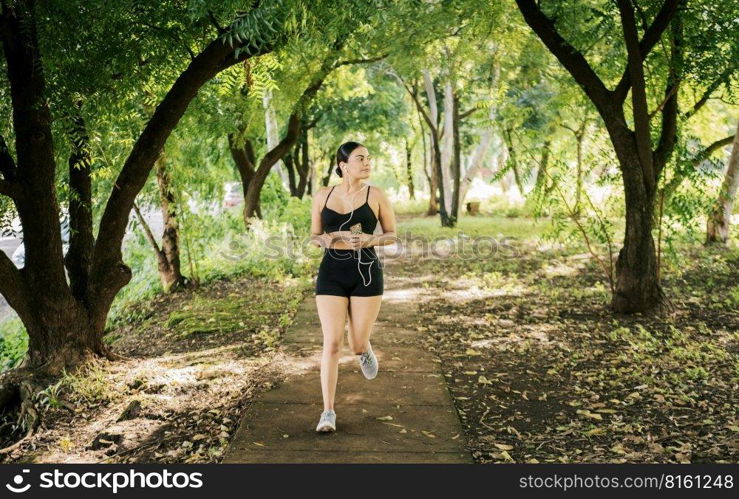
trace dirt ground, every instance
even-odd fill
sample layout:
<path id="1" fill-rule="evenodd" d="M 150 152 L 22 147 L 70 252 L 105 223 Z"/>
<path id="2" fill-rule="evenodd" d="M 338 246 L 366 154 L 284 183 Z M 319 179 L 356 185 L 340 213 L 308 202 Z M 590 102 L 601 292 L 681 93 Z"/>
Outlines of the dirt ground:
<path id="1" fill-rule="evenodd" d="M 307 288 L 295 279 L 285 283 L 269 282 L 243 276 L 238 278 L 210 283 L 198 290 L 184 292 L 143 304 L 133 315 L 147 318 L 109 332 L 106 337 L 115 351 L 131 359 L 124 362 L 100 361 L 77 373 L 69 374 L 49 389 L 42 399 L 44 428 L 5 459 L 4 463 L 167 463 L 218 462 L 250 400 L 288 375 L 289 364 L 281 361 L 276 348 Z"/>
<path id="2" fill-rule="evenodd" d="M 511 251 L 477 262 L 452 258 L 419 260 L 398 270 L 410 274 L 439 276 L 428 281 L 435 289 L 434 297 L 420 304 L 427 347 L 441 356 L 446 377 L 468 437 L 469 447 L 477 462 L 634 463 L 735 463 L 739 461 L 738 387 L 739 383 L 739 256 L 736 251 L 695 249 L 688 254 L 682 272 L 664 275 L 665 290 L 676 308 L 672 316 L 619 316 L 610 311 L 607 281 L 586 255 L 570 254 L 521 242 Z"/>

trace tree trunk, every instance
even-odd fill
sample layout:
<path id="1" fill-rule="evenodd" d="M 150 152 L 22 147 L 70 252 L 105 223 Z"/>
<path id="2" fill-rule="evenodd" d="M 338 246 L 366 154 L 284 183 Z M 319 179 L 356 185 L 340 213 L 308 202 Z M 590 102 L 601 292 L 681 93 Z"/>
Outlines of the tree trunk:
<path id="1" fill-rule="evenodd" d="M 719 243 L 726 244 L 728 240 L 730 225 L 734 202 L 736 198 L 737 189 L 739 186 L 739 124 L 734 139 L 731 155 L 729 159 L 726 173 L 722 183 L 718 197 L 707 221 L 707 231 L 706 244 Z"/>
<path id="2" fill-rule="evenodd" d="M 301 173 L 300 182 L 298 186 L 298 196 L 302 199 L 307 192 L 310 192 L 310 186 L 312 169 L 311 167 L 309 151 L 309 136 L 307 130 L 303 137 L 303 141 L 301 149 L 300 163 L 301 167 L 300 166 Z"/>
<path id="3" fill-rule="evenodd" d="M 407 89 L 414 101 L 419 112 L 424 118 L 430 130 L 431 144 L 431 164 L 433 173 L 429 209 L 430 213 L 436 203 L 435 194 L 438 190 L 439 195 L 438 208 L 442 227 L 453 227 L 453 221 L 449 216 L 445 194 L 444 181 L 444 175 L 442 169 L 441 136 L 439 132 L 438 123 L 438 109 L 436 99 L 436 95 L 430 75 L 428 71 L 424 69 L 423 73 L 425 90 L 430 104 L 428 114 L 423 108 L 417 94 L 416 90 L 408 88 Z"/>
<path id="4" fill-rule="evenodd" d="M 66 278 L 55 174 L 56 167 L 53 148 L 52 122 L 42 62 L 36 32 L 36 22 L 32 4 L 16 3 L 12 9 L 4 4 L 0 20 L 0 30 L 12 103 L 17 165 L 2 141 L 0 156 L 3 178 L 0 182 L 0 192 L 14 201 L 22 224 L 26 257 L 24 268 L 19 271 L 5 253 L 0 252 L 0 292 L 19 316 L 29 336 L 28 350 L 20 367 L 52 375 L 59 374 L 64 367 L 75 365 L 92 356 L 105 354 L 106 349 L 102 341 L 102 328 L 96 324 L 108 311 L 89 306 L 90 239 L 70 234 L 70 244 L 76 248 L 68 262 L 74 273 L 74 293 Z M 84 123 L 77 121 L 72 126 L 81 130 L 81 142 L 74 145 L 70 162 L 70 185 L 75 194 L 81 195 L 80 202 L 70 204 L 70 226 L 91 230 L 89 222 L 90 177 L 87 165 Z"/>
<path id="5" fill-rule="evenodd" d="M 159 188 L 161 208 L 163 219 L 163 232 L 161 240 L 161 254 L 163 258 L 159 259 L 159 273 L 163 288 L 165 292 L 170 292 L 188 285 L 188 279 L 181 272 L 181 266 L 179 244 L 179 229 L 176 210 L 177 204 L 170 175 L 166 169 L 166 161 L 164 151 L 155 164 L 157 183 Z"/>
<path id="6" fill-rule="evenodd" d="M 406 160 L 406 177 L 408 185 L 409 192 L 409 196 L 411 200 L 415 200 L 415 196 L 413 179 L 412 164 L 412 149 L 409 144 L 408 139 L 405 140 Z"/>
<path id="7" fill-rule="evenodd" d="M 298 114 L 294 111 L 289 120 L 287 133 L 284 138 L 280 141 L 276 147 L 272 149 L 264 156 L 250 181 L 246 190 L 244 202 L 244 220 L 247 227 L 251 224 L 249 221 L 254 215 L 259 202 L 260 194 L 267 177 L 272 167 L 278 160 L 282 158 L 295 143 L 299 132 L 300 118 Z"/>
<path id="8" fill-rule="evenodd" d="M 434 216 L 439 213 L 438 192 L 438 170 L 436 166 L 437 160 L 433 150 L 433 139 L 432 137 L 429 144 L 430 152 L 430 168 L 431 172 L 429 185 L 430 193 L 429 203 L 427 211 L 427 215 Z"/>
<path id="9" fill-rule="evenodd" d="M 513 145 L 511 129 L 507 127 L 505 131 L 506 144 L 509 152 L 508 156 L 516 185 L 522 197 L 525 197 L 524 189 L 520 175 L 518 162 L 515 149 Z"/>
<path id="10" fill-rule="evenodd" d="M 30 367 L 51 375 L 60 374 L 65 367 L 80 365 L 96 356 L 105 356 L 109 354 L 102 340 L 102 334 L 94 324 L 98 321 L 104 321 L 106 317 L 91 315 L 83 305 L 67 296 L 55 301 L 50 308 L 43 307 L 45 304 L 38 303 L 39 310 L 35 313 L 33 318 L 26 317 L 22 319 L 29 337 L 28 352 L 19 367 L 24 368 Z M 94 315 L 102 312 L 94 311 Z"/>
<path id="11" fill-rule="evenodd" d="M 157 259 L 159 269 L 168 267 L 168 263 L 164 254 L 161 250 L 157 241 L 156 237 L 141 211 L 137 203 L 134 203 L 134 212 L 141 226 L 145 236 L 150 245 L 153 249 Z"/>
<path id="12" fill-rule="evenodd" d="M 671 33 L 670 71 L 665 85 L 661 129 L 657 147 L 652 151 L 650 118 L 648 108 L 643 64 L 646 54 L 638 37 L 632 4 L 626 0 L 618 0 L 628 61 L 626 74 L 630 76 L 634 132 L 623 126 L 623 107 L 618 114 L 607 108 L 613 102 L 600 102 L 600 108 L 620 164 L 624 185 L 626 209 L 626 229 L 623 247 L 620 251 L 616 264 L 615 292 L 612 298 L 612 306 L 615 311 L 625 313 L 645 312 L 667 305 L 668 301 L 660 285 L 657 256 L 651 231 L 653 226 L 654 203 L 659 177 L 673 150 L 676 138 L 678 105 L 677 99 L 682 67 L 682 24 L 680 15 L 672 14 Z M 676 9 L 681 0 L 674 1 L 666 0 L 662 11 Z"/>
<path id="13" fill-rule="evenodd" d="M 459 216 L 461 169 L 461 145 L 459 133 L 460 116 L 459 115 L 459 99 L 456 91 L 452 91 L 452 134 L 453 138 L 452 145 L 453 149 L 452 160 L 450 166 L 452 195 L 450 219 L 451 227 L 455 226 Z"/>
<path id="14" fill-rule="evenodd" d="M 240 177 L 242 185 L 242 189 L 245 199 L 247 194 L 249 185 L 255 173 L 254 165 L 255 159 L 254 147 L 249 139 L 245 137 L 243 146 L 237 144 L 234 134 L 229 134 L 228 137 L 230 151 Z M 257 201 L 256 212 L 258 217 L 262 217 L 261 208 Z M 247 219 L 244 214 L 244 219 L 245 227 L 248 227 Z M 245 213 L 243 209 L 241 213 Z"/>
<path id="15" fill-rule="evenodd" d="M 26 433 L 22 440 L 0 450 L 0 454 L 9 452 L 34 433 L 41 423 L 40 411 L 36 408 L 38 392 L 47 387 L 50 376 L 55 378 L 97 357 L 118 360 L 124 358 L 112 352 L 103 339 L 109 312 L 116 295 L 132 278 L 131 268 L 123 261 L 122 246 L 136 197 L 144 186 L 165 143 L 201 87 L 222 71 L 248 58 L 270 52 L 281 40 L 271 36 L 258 46 L 251 38 L 228 45 L 220 35 L 193 57 L 171 86 L 137 138 L 113 184 L 99 223 L 97 237 L 93 236 L 92 210 L 92 186 L 87 136 L 81 116 L 72 116 L 72 154 L 69 159 L 69 214 L 70 230 L 69 251 L 64 255 L 60 224 L 57 182 L 51 107 L 57 108 L 56 93 L 47 89 L 40 49 L 51 40 L 38 40 L 34 0 L 3 2 L 0 11 L 0 35 L 7 78 L 4 95 L 11 110 L 15 147 L 15 159 L 0 136 L 0 194 L 12 199 L 22 224 L 26 257 L 23 269 L 18 269 L 4 252 L 0 252 L 0 292 L 18 315 L 28 334 L 28 349 L 19 367 L 5 372 L 0 379 L 0 410 L 7 410 L 10 404 L 21 407 L 15 419 Z"/>
<path id="16" fill-rule="evenodd" d="M 312 197 L 316 191 L 318 182 L 317 175 L 315 152 L 312 155 L 310 149 L 307 144 L 304 153 L 304 162 L 308 169 L 307 181 L 305 194 Z M 308 133 L 305 138 L 308 139 L 309 135 Z"/>
<path id="17" fill-rule="evenodd" d="M 453 218 L 453 182 L 452 163 L 454 160 L 454 94 L 451 81 L 448 81 L 444 84 L 442 97 L 443 105 L 443 110 L 441 118 L 443 125 L 439 130 L 441 154 L 441 158 L 440 189 L 443 190 L 443 195 L 445 210 L 449 219 Z"/>
<path id="18" fill-rule="evenodd" d="M 335 170 L 336 164 L 334 163 L 335 159 L 333 155 L 332 156 L 332 151 L 328 150 L 323 156 L 328 166 L 326 172 L 321 181 L 321 185 L 324 187 L 328 186 L 330 181 L 331 177 Z"/>
<path id="19" fill-rule="evenodd" d="M 288 153 L 283 157 L 282 162 L 284 165 L 287 172 L 288 180 L 289 191 L 291 196 L 297 196 L 297 186 L 296 184 L 294 159 L 295 153 L 297 146 L 292 151 Z"/>
<path id="20" fill-rule="evenodd" d="M 231 47 L 220 38 L 211 43 L 189 63 L 187 69 L 179 76 L 158 106 L 136 142 L 115 182 L 101 218 L 91 266 L 88 296 L 93 307 L 102 311 L 98 316 L 105 318 L 116 295 L 131 279 L 131 270 L 122 260 L 121 246 L 135 198 L 145 184 L 153 166 L 167 139 L 184 114 L 202 86 L 220 72 L 246 59 L 272 50 L 271 44 L 263 45 L 256 49 L 252 46 L 244 45 Z M 104 321 L 95 325 L 101 332 L 104 327 Z M 233 54 L 236 47 L 242 50 L 237 57 Z"/>
<path id="21" fill-rule="evenodd" d="M 432 79 L 428 70 L 423 71 L 424 86 L 429 104 L 429 114 L 423 113 L 431 132 L 432 167 L 434 171 L 434 193 L 432 196 L 440 217 L 442 226 L 449 226 L 450 222 L 448 214 L 447 192 L 448 177 L 445 181 L 442 138 L 443 137 L 439 127 L 439 115 L 436 90 L 435 90 Z M 438 192 L 438 202 L 436 199 L 436 192 Z M 420 102 L 416 101 L 420 107 Z"/>
<path id="22" fill-rule="evenodd" d="M 428 158 L 431 154 L 429 150 L 431 144 L 427 145 L 425 128 L 424 125 L 424 119 L 422 115 L 420 107 L 415 97 L 412 93 L 411 95 L 418 106 L 416 108 L 418 117 L 423 151 L 423 172 L 427 180 L 430 195 L 426 215 L 429 216 L 433 216 L 437 214 L 436 201 L 436 187 L 434 179 L 434 170 L 432 166 L 430 173 L 428 167 L 429 165 Z"/>
<path id="23" fill-rule="evenodd" d="M 682 77 L 683 62 L 681 10 L 685 7 L 685 0 L 664 0 L 661 7 L 640 37 L 635 20 L 634 4 L 626 0 L 617 0 L 626 54 L 626 67 L 614 90 L 609 90 L 590 65 L 584 55 L 575 48 L 559 33 L 555 24 L 541 9 L 539 3 L 534 0 L 515 0 L 527 23 L 575 80 L 597 109 L 605 124 L 618 159 L 624 184 L 626 209 L 626 230 L 624 242 L 616 263 L 616 283 L 611 305 L 616 312 L 645 312 L 668 303 L 658 282 L 657 258 L 651 232 L 656 188 L 660 175 L 674 148 L 677 128 L 679 84 Z M 659 110 L 662 120 L 657 146 L 653 151 L 644 64 L 651 49 L 662 39 L 662 33 L 671 25 L 669 65 L 662 105 Z M 631 94 L 630 112 L 634 129 L 628 127 L 624 109 L 626 96 Z"/>
<path id="24" fill-rule="evenodd" d="M 642 179 L 638 153 L 634 146 L 628 153 L 632 160 L 623 168 L 623 178 L 625 194 L 626 224 L 624 242 L 617 259 L 616 266 L 615 292 L 612 298 L 613 310 L 623 313 L 643 312 L 651 309 L 657 304 L 661 303 L 664 295 L 658 282 L 656 251 L 652 231 L 652 217 L 654 202 L 654 193 L 647 190 Z"/>
<path id="25" fill-rule="evenodd" d="M 299 199 L 303 197 L 309 180 L 309 174 L 310 172 L 308 154 L 307 131 L 304 129 L 299 136 L 295 145 L 291 151 L 283 157 L 283 162 L 286 167 L 288 174 L 290 186 L 290 195 Z"/>
<path id="26" fill-rule="evenodd" d="M 93 232 L 92 200 L 91 161 L 89 146 L 89 138 L 84 121 L 80 114 L 75 114 L 72 118 L 72 128 L 70 135 L 72 150 L 69 161 L 69 174 L 70 192 L 69 201 L 69 220 L 70 232 L 69 247 L 64 259 L 70 281 L 70 286 L 73 296 L 78 299 L 83 299 L 87 288 L 94 241 Z"/>
<path id="27" fill-rule="evenodd" d="M 309 150 L 309 130 L 313 127 L 304 125 L 302 131 L 295 149 L 294 161 L 299 178 L 298 184 L 296 190 L 296 197 L 302 199 L 306 191 L 311 174 Z"/>
<path id="28" fill-rule="evenodd" d="M 161 239 L 161 246 L 157 244 L 156 240 L 143 216 L 134 204 L 134 208 L 147 237 L 155 253 L 158 264 L 158 271 L 163 290 L 166 294 L 188 284 L 189 280 L 181 274 L 179 243 L 179 229 L 177 221 L 176 204 L 171 178 L 166 168 L 166 155 L 163 149 L 154 164 L 155 173 L 159 193 L 163 224 L 163 231 Z M 149 104 L 143 104 L 144 110 L 150 117 L 155 110 L 154 106 Z M 147 91 L 146 96 L 153 99 L 153 94 Z"/>
<path id="29" fill-rule="evenodd" d="M 581 124 L 581 126 L 575 134 L 576 142 L 576 183 L 575 204 L 574 211 L 579 214 L 581 209 L 581 203 L 583 188 L 583 174 L 584 176 L 583 167 L 583 148 L 586 129 L 587 129 L 588 121 L 587 116 Z"/>
<path id="30" fill-rule="evenodd" d="M 537 194 L 537 196 L 546 197 L 554 187 L 549 187 L 550 182 L 548 170 L 551 140 L 546 140 L 543 145 L 540 162 L 536 177 L 534 190 Z"/>
<path id="31" fill-rule="evenodd" d="M 274 107 L 272 104 L 272 91 L 268 89 L 264 91 L 263 100 L 263 107 L 265 114 L 265 127 L 267 142 L 267 150 L 275 148 L 279 141 L 279 128 Z M 274 167 L 282 182 L 283 187 L 288 188 L 289 186 L 289 181 L 287 173 L 283 167 L 283 161 L 279 160 Z"/>
<path id="32" fill-rule="evenodd" d="M 442 227 L 453 227 L 454 225 L 446 209 L 445 196 L 443 185 L 443 175 L 441 165 L 441 152 L 438 138 L 432 135 L 433 140 L 432 141 L 433 152 L 432 159 L 432 166 L 434 169 L 435 191 L 438 192 L 438 201 L 437 205 Z"/>
<path id="33" fill-rule="evenodd" d="M 349 61 L 337 62 L 336 58 L 347 37 L 341 37 L 331 45 L 333 52 L 323 60 L 321 67 L 310 83 L 305 89 L 294 106 L 289 118 L 285 135 L 274 147 L 270 148 L 260 162 L 250 183 L 245 198 L 244 214 L 245 224 L 249 225 L 249 220 L 253 215 L 258 204 L 261 191 L 267 176 L 273 166 L 295 145 L 304 126 L 303 116 L 310 104 L 322 86 L 324 81 L 332 71 L 341 65 L 350 63 Z"/>

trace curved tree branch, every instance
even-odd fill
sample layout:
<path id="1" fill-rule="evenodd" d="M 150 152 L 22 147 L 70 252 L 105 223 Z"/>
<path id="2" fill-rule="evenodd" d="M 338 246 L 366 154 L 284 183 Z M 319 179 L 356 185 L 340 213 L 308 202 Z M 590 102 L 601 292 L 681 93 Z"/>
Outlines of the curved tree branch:
<path id="1" fill-rule="evenodd" d="M 609 113 L 611 105 L 611 93 L 606 87 L 581 53 L 560 35 L 551 19 L 546 16 L 534 0 L 515 0 L 526 22 L 573 77 L 600 111 Z"/>
<path id="2" fill-rule="evenodd" d="M 15 162 L 11 155 L 4 137 L 0 134 L 0 172 L 6 181 L 14 181 L 16 178 L 17 171 Z"/>
<path id="3" fill-rule="evenodd" d="M 633 9 L 629 0 L 617 0 L 621 18 L 625 43 L 627 48 L 628 68 L 632 85 L 632 103 L 636 145 L 645 185 L 647 192 L 653 192 L 655 184 L 655 177 L 653 167 L 653 158 L 651 144 L 651 135 L 643 63 L 644 59 L 640 51 Z"/>
<path id="4" fill-rule="evenodd" d="M 270 43 L 257 46 L 251 42 L 236 48 L 240 50 L 239 57 L 234 57 L 235 49 L 228 45 L 220 37 L 211 43 L 193 59 L 187 68 L 177 79 L 156 109 L 135 144 L 115 182 L 101 218 L 99 232 L 93 253 L 88 294 L 106 306 L 111 302 L 118 290 L 130 280 L 130 270 L 122 264 L 121 246 L 132 208 L 137 195 L 143 187 L 154 164 L 165 142 L 202 86 L 222 70 L 246 59 L 270 52 L 280 40 L 276 39 Z"/>
<path id="5" fill-rule="evenodd" d="M 666 0 L 650 26 L 646 30 L 639 43 L 639 52 L 643 60 L 650 53 L 652 49 L 660 39 L 662 34 L 667 28 L 670 21 L 677 11 L 680 0 Z M 632 84 L 629 68 L 627 67 L 613 92 L 614 99 L 619 103 L 623 103 Z"/>
<path id="6" fill-rule="evenodd" d="M 729 77 L 734 71 L 736 67 L 732 66 L 724 70 L 724 72 L 715 80 L 709 85 L 698 101 L 694 104 L 692 108 L 685 113 L 683 117 L 687 119 L 691 118 L 695 114 L 705 105 L 715 91 L 730 78 Z"/>

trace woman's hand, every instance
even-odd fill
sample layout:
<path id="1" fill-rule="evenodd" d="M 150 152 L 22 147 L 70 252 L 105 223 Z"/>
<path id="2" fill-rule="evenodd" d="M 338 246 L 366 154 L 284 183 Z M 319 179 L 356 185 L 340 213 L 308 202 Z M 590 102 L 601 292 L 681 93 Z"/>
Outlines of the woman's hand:
<path id="1" fill-rule="evenodd" d="M 357 249 L 369 246 L 374 237 L 374 235 L 362 233 L 360 234 L 356 234 L 346 230 L 344 231 L 336 231 L 322 234 L 321 236 L 313 236 L 321 242 L 321 246 L 327 248 L 333 247 L 335 243 L 342 243 L 352 249 L 356 250 Z"/>
<path id="2" fill-rule="evenodd" d="M 332 238 L 330 234 L 326 233 L 321 234 L 313 234 L 310 241 L 316 243 L 318 247 L 323 248 L 327 248 L 330 246 Z"/>
<path id="3" fill-rule="evenodd" d="M 362 233 L 360 234 L 352 234 L 349 239 L 349 243 L 352 247 L 352 249 L 358 249 L 366 247 L 371 245 L 371 241 L 374 239 L 374 235 L 370 234 Z"/>
<path id="4" fill-rule="evenodd" d="M 325 233 L 318 235 L 313 236 L 315 240 L 319 243 L 320 247 L 326 248 L 330 248 L 337 242 L 344 242 L 345 244 L 349 244 L 349 238 L 351 235 L 351 231 L 333 231 L 335 232 Z"/>

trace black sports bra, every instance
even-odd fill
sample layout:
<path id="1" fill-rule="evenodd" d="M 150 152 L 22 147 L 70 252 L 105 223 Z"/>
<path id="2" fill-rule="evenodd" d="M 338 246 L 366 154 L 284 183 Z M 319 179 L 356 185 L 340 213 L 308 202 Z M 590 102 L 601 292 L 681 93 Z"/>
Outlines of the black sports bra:
<path id="1" fill-rule="evenodd" d="M 363 232 L 369 234 L 373 234 L 375 230 L 378 220 L 368 202 L 370 185 L 367 185 L 367 195 L 365 203 L 361 206 L 348 213 L 342 214 L 331 209 L 326 206 L 328 199 L 336 186 L 333 186 L 327 197 L 321 214 L 321 218 L 325 232 L 345 231 L 349 231 L 351 226 L 357 223 L 361 223 Z"/>

